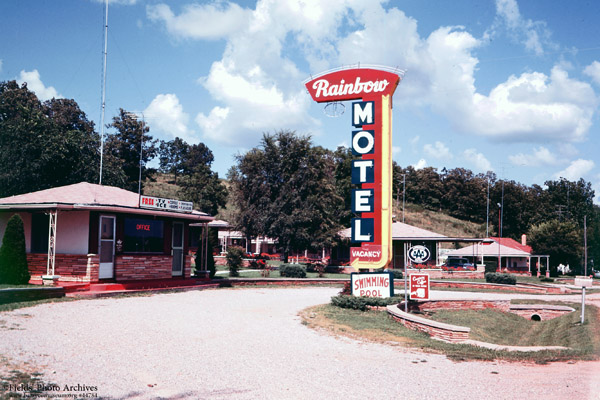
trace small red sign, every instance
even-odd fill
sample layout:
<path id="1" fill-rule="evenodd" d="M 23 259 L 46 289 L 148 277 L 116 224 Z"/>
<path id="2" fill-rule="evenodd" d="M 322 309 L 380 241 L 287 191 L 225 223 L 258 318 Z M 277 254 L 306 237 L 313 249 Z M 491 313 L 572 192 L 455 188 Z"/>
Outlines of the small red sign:
<path id="1" fill-rule="evenodd" d="M 430 285 L 429 282 L 429 274 L 409 274 L 409 295 L 411 300 L 428 300 L 429 298 Z"/>
<path id="2" fill-rule="evenodd" d="M 351 263 L 356 260 L 363 262 L 375 262 L 380 260 L 382 252 L 382 246 L 368 243 L 364 243 L 361 247 L 352 247 L 350 250 L 350 257 Z"/>

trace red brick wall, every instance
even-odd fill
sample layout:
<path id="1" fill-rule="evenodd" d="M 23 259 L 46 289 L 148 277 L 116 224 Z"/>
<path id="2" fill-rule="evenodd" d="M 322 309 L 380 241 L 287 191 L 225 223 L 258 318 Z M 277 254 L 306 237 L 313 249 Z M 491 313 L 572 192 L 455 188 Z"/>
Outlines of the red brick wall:
<path id="1" fill-rule="evenodd" d="M 504 312 L 509 312 L 510 301 L 495 301 L 473 300 L 450 300 L 446 301 L 436 301 L 414 302 L 409 302 L 409 311 L 432 311 L 444 309 L 457 310 L 469 309 L 480 310 L 487 308 L 493 308 L 498 309 Z"/>
<path id="2" fill-rule="evenodd" d="M 455 279 L 459 278 L 474 279 L 483 279 L 485 273 L 483 270 L 477 271 L 444 271 L 440 269 L 419 269 L 407 268 L 407 273 L 426 273 L 430 275 L 430 279 Z M 402 271 L 404 269 L 399 269 Z"/>
<path id="3" fill-rule="evenodd" d="M 172 272 L 172 256 L 168 255 L 116 255 L 115 266 L 115 277 L 117 281 L 132 280 L 159 279 L 168 279 L 173 277 Z M 184 255 L 184 277 L 189 278 L 191 274 L 192 255 Z"/>
<path id="4" fill-rule="evenodd" d="M 547 320 L 555 318 L 575 310 L 569 307 L 554 307 L 551 305 L 516 305 L 511 307 L 510 301 L 506 300 L 491 301 L 477 300 L 442 300 L 440 301 L 409 302 L 408 308 L 410 312 L 419 311 L 434 311 L 444 309 L 457 310 L 461 309 L 466 310 L 466 309 L 479 310 L 487 308 L 492 308 L 497 309 L 503 312 L 510 312 L 521 316 L 527 319 L 531 319 L 531 315 L 538 314 L 542 320 Z M 403 304 L 399 307 L 403 309 Z"/>
<path id="5" fill-rule="evenodd" d="M 130 280 L 159 279 L 168 279 L 172 277 L 172 257 L 168 255 L 115 255 L 115 280 L 119 281 Z M 61 276 L 59 281 L 68 282 L 98 282 L 99 256 L 94 254 L 85 255 L 55 254 L 55 275 Z M 27 254 L 28 265 L 32 280 L 42 280 L 41 275 L 46 275 L 47 269 L 47 254 Z M 184 277 L 189 278 L 191 274 L 191 260 L 193 256 L 186 255 L 184 259 Z"/>
<path id="6" fill-rule="evenodd" d="M 430 326 L 416 322 L 401 318 L 395 315 L 392 315 L 393 318 L 401 323 L 411 329 L 420 331 L 426 333 L 435 338 L 441 339 L 453 343 L 457 343 L 465 341 L 469 339 L 469 332 L 459 332 Z"/>
<path id="7" fill-rule="evenodd" d="M 55 275 L 60 275 L 60 281 L 75 282 L 94 282 L 98 281 L 98 275 L 99 257 L 93 254 L 87 255 L 55 254 Z M 47 254 L 27 254 L 27 259 L 30 273 L 33 280 L 41 280 L 42 275 L 46 275 L 47 271 Z"/>

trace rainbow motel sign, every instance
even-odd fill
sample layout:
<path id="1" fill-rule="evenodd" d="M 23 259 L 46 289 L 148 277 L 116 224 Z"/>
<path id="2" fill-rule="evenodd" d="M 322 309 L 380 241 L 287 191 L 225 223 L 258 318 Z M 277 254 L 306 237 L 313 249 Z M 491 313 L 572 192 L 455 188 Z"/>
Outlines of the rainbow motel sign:
<path id="1" fill-rule="evenodd" d="M 355 100 L 351 103 L 352 149 L 353 153 L 362 157 L 352 163 L 351 181 L 360 187 L 352 190 L 352 211 L 360 214 L 360 218 L 353 219 L 351 225 L 351 240 L 360 246 L 351 247 L 350 256 L 351 266 L 356 270 L 385 268 L 392 261 L 392 155 L 391 151 L 392 135 L 392 96 L 401 79 L 403 70 L 383 69 L 366 67 L 328 71 L 310 79 L 305 85 L 313 99 L 320 103 L 331 103 Z"/>

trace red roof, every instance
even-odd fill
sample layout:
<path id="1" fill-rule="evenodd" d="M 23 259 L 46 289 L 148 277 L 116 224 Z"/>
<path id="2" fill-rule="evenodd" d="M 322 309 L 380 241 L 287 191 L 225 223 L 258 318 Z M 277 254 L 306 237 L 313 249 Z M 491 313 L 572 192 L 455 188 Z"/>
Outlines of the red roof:
<path id="1" fill-rule="evenodd" d="M 183 213 L 165 210 L 145 209 L 139 207 L 139 197 L 137 193 L 114 187 L 82 182 L 75 184 L 53 188 L 0 199 L 0 209 L 32 209 L 39 208 L 76 209 L 93 209 L 114 212 L 126 212 L 136 214 L 144 214 L 159 215 L 179 218 L 199 220 L 210 220 L 214 219 L 207 214 L 196 211 L 192 213 Z"/>
<path id="2" fill-rule="evenodd" d="M 495 240 L 493 241 L 497 242 L 503 246 L 511 248 L 529 253 L 533 253 L 532 247 L 527 245 L 523 245 L 515 240 L 511 238 L 505 238 L 491 237 L 490 239 Z"/>

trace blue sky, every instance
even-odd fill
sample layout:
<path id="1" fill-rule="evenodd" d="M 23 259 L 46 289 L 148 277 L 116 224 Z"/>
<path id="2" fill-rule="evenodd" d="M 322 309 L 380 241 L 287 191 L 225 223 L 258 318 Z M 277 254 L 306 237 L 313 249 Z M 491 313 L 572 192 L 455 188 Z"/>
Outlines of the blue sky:
<path id="1" fill-rule="evenodd" d="M 600 2 L 544 0 L 449 1 L 301 0 L 218 1 L 112 0 L 109 4 L 108 65 L 106 116 L 108 122 L 120 109 L 143 113 L 154 137 L 169 140 L 179 135 L 190 143 L 205 142 L 215 154 L 214 169 L 223 177 L 234 161 L 234 155 L 258 145 L 263 133 L 287 128 L 312 136 L 315 143 L 331 149 L 348 144 L 352 129 L 348 113 L 335 119 L 324 115 L 323 106 L 313 102 L 301 82 L 327 69 L 353 64 L 380 64 L 407 70 L 394 96 L 393 129 L 394 160 L 401 166 L 466 167 L 477 173 L 492 170 L 500 177 L 529 185 L 563 177 L 574 181 L 581 177 L 592 183 L 600 199 L 600 121 L 598 115 L 600 89 Z M 102 0 L 5 0 L 0 3 L 0 81 L 15 80 L 26 83 L 43 100 L 53 97 L 74 98 L 99 129 L 100 122 L 104 5 Z"/>

